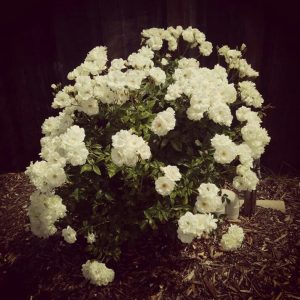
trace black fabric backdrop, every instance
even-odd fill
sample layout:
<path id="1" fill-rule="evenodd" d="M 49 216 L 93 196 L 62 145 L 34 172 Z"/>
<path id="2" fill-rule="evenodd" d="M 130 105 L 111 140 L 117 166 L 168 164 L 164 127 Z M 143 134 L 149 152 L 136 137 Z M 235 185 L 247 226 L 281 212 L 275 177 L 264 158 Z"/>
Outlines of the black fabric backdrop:
<path id="1" fill-rule="evenodd" d="M 296 4 L 290 1 L 271 2 L 257 1 L 199 1 L 194 0 L 188 1 L 171 0 L 131 1 L 112 0 L 108 1 L 95 0 L 87 1 L 11 1 L 1 6 L 0 27 L 1 40 L 0 55 L 1 70 L 0 75 L 0 128 L 1 138 L 0 173 L 24 170 L 31 160 L 36 160 L 40 149 L 41 125 L 45 118 L 56 113 L 50 107 L 52 100 L 50 84 L 60 82 L 66 83 L 66 74 L 82 62 L 87 52 L 97 45 L 107 45 L 110 58 L 125 57 L 139 47 L 139 34 L 143 28 L 156 27 L 166 27 L 170 25 L 194 26 L 205 32 L 209 41 L 216 45 L 228 44 L 233 47 L 244 42 L 248 47 L 247 59 L 260 74 L 257 84 L 266 101 L 276 107 L 269 114 L 263 125 L 269 129 L 272 140 L 262 161 L 263 165 L 276 172 L 299 174 L 300 166 L 298 137 L 300 110 L 298 95 L 299 77 L 299 18 Z"/>

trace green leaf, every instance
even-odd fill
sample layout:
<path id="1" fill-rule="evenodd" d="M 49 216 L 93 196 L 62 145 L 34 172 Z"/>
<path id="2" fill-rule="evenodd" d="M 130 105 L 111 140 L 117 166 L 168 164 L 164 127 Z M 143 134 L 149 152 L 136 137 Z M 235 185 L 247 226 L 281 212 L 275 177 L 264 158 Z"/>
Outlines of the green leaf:
<path id="1" fill-rule="evenodd" d="M 142 119 L 146 119 L 150 117 L 151 116 L 153 115 L 149 112 L 145 111 L 146 112 L 142 112 L 139 118 Z"/>
<path id="2" fill-rule="evenodd" d="M 113 164 L 109 164 L 105 167 L 107 167 L 108 174 L 111 179 L 117 172 L 118 170 L 118 168 L 115 164 L 111 163 Z"/>
<path id="3" fill-rule="evenodd" d="M 156 100 L 151 100 L 147 102 L 147 107 L 150 109 L 152 109 L 156 102 Z"/>
<path id="4" fill-rule="evenodd" d="M 98 166 L 97 165 L 93 165 L 92 168 L 95 173 L 99 175 L 101 175 L 101 172 Z"/>
<path id="5" fill-rule="evenodd" d="M 176 194 L 177 193 L 173 192 L 170 194 L 170 200 L 171 206 L 174 206 L 175 202 Z"/>
<path id="6" fill-rule="evenodd" d="M 92 166 L 90 164 L 86 164 L 82 166 L 81 169 L 80 174 L 81 174 L 85 172 L 92 171 Z"/>

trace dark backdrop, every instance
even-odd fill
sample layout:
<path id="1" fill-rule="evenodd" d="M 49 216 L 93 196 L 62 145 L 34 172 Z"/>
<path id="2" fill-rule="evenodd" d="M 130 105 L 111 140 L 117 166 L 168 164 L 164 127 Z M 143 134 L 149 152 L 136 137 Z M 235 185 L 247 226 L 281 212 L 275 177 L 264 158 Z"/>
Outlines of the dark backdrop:
<path id="1" fill-rule="evenodd" d="M 1 138 L 0 173 L 23 170 L 31 160 L 36 160 L 40 149 L 39 140 L 41 136 L 40 126 L 45 118 L 56 113 L 50 107 L 52 100 L 50 84 L 60 82 L 65 82 L 66 74 L 81 63 L 88 51 L 99 44 L 108 46 L 110 58 L 125 57 L 139 46 L 139 34 L 143 28 L 154 27 L 166 27 L 170 25 L 194 26 L 205 32 L 209 41 L 216 45 L 228 44 L 233 47 L 244 42 L 248 47 L 247 59 L 260 74 L 257 84 L 266 101 L 276 107 L 269 114 L 264 124 L 269 130 L 272 140 L 262 161 L 263 165 L 276 172 L 299 174 L 300 165 L 298 140 L 299 118 L 299 64 L 297 60 L 299 56 L 299 20 L 296 4 L 291 1 L 204 1 L 155 0 L 143 1 L 100 0 L 82 1 L 12 1 L 1 7 L 0 26 L 1 41 L 0 52 L 0 128 Z"/>

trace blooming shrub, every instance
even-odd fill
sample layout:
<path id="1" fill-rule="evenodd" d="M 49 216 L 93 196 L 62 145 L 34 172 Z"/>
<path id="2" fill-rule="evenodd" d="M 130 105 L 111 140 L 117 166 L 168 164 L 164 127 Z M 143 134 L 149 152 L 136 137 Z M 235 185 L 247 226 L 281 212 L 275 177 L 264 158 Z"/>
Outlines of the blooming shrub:
<path id="1" fill-rule="evenodd" d="M 103 262 L 119 258 L 122 244 L 159 227 L 172 228 L 182 242 L 189 243 L 196 237 L 209 234 L 217 227 L 217 219 L 213 216 L 224 200 L 220 193 L 226 179 L 239 191 L 250 191 L 256 188 L 258 179 L 253 169 L 253 161 L 261 156 L 270 140 L 266 130 L 260 126 L 263 113 L 263 99 L 252 80 L 259 75 L 243 57 L 245 46 L 234 50 L 225 45 L 213 52 L 213 46 L 198 29 L 178 26 L 165 29 L 153 28 L 142 31 L 142 47 L 126 59 L 118 58 L 108 62 L 106 47 L 97 47 L 90 51 L 83 63 L 67 75 L 72 84 L 65 86 L 53 85 L 54 93 L 53 108 L 61 110 L 58 116 L 48 118 L 41 127 L 44 136 L 41 140 L 41 161 L 31 163 L 26 172 L 37 191 L 32 195 L 29 210 L 32 232 L 39 237 L 47 238 L 61 228 L 64 240 L 69 244 L 83 239 L 92 257 Z M 82 268 L 85 277 L 99 285 L 112 281 L 114 275 L 97 262 L 88 261 Z M 226 249 L 237 248 L 241 241 L 242 233 L 231 231 L 222 240 L 221 244 Z M 211 56 L 210 61 L 220 61 L 212 67 L 204 67 L 207 56 Z"/>

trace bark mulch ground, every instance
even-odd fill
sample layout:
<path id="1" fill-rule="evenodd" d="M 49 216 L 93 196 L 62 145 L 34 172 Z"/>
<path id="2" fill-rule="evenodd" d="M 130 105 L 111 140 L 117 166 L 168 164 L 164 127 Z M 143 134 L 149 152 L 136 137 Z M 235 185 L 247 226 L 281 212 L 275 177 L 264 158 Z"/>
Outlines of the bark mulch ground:
<path id="1" fill-rule="evenodd" d="M 134 249 L 124 250 L 121 262 L 115 267 L 116 277 L 113 283 L 105 287 L 96 287 L 86 282 L 81 274 L 81 265 L 88 259 L 79 244 L 69 245 L 63 242 L 60 237 L 54 236 L 47 240 L 38 239 L 31 234 L 26 213 L 29 197 L 33 189 L 23 173 L 0 175 L 0 299 L 43 299 L 168 299 L 300 299 L 300 272 L 299 268 L 300 234 L 300 192 L 299 179 L 274 176 L 265 176 L 258 189 L 258 199 L 281 199 L 285 201 L 287 209 L 285 214 L 278 211 L 258 207 L 255 215 L 251 219 L 241 216 L 238 223 L 245 231 L 245 240 L 240 250 L 232 253 L 223 253 L 218 245 L 221 235 L 230 225 L 225 219 L 219 228 L 216 239 L 199 239 L 187 246 L 178 242 L 172 243 L 156 238 L 140 241 Z"/>

